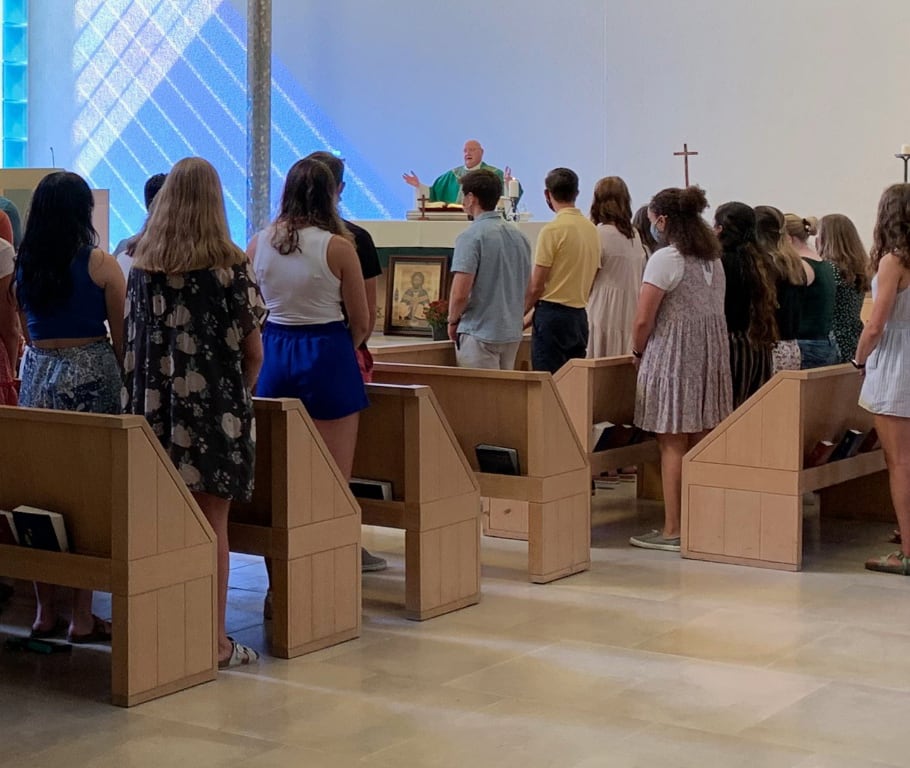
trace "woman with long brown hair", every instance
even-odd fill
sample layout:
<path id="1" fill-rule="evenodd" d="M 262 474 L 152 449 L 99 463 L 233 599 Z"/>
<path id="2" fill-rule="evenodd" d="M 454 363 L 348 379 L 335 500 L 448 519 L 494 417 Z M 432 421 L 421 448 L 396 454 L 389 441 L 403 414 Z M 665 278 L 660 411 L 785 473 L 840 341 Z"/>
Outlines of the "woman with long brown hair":
<path id="1" fill-rule="evenodd" d="M 259 659 L 256 651 L 226 636 L 225 621 L 229 567 L 228 516 L 231 500 L 246 501 L 252 497 L 254 449 L 252 394 L 263 358 L 259 324 L 265 311 L 245 253 L 230 240 L 221 184 L 217 171 L 202 158 L 185 158 L 172 167 L 135 245 L 128 286 L 126 376 L 130 411 L 146 417 L 211 525 L 217 537 L 218 592 L 218 667 L 246 665 Z"/>
<path id="2" fill-rule="evenodd" d="M 865 374 L 859 402 L 862 407 L 874 414 L 875 427 L 880 437 L 888 470 L 892 502 L 896 512 L 901 537 L 901 549 L 866 562 L 866 569 L 910 576 L 910 378 L 907 373 L 910 362 L 910 229 L 910 184 L 896 184 L 885 190 L 879 204 L 871 254 L 872 268 L 875 274 L 872 282 L 873 308 L 859 341 L 853 365 Z"/>
<path id="3" fill-rule="evenodd" d="M 817 240 L 818 254 L 834 266 L 836 285 L 833 324 L 833 331 L 840 353 L 840 362 L 848 362 L 854 355 L 863 327 L 861 312 L 865 295 L 869 288 L 868 265 L 867 255 L 855 226 L 849 218 L 840 213 L 823 216 L 819 223 Z"/>
<path id="4" fill-rule="evenodd" d="M 725 276 L 721 260 L 721 245 L 713 231 L 700 216 L 708 204 L 703 191 L 695 186 L 684 189 L 666 189 L 654 196 L 648 208 L 654 238 L 667 244 L 648 259 L 634 326 L 632 354 L 639 363 L 634 424 L 645 431 L 656 433 L 660 454 L 665 511 L 664 528 L 630 538 L 630 543 L 641 548 L 680 551 L 681 475 L 683 455 L 733 410 L 728 336 L 724 313 Z"/>
<path id="5" fill-rule="evenodd" d="M 797 339 L 801 317 L 803 300 L 810 270 L 802 261 L 794 248 L 786 231 L 784 214 L 777 208 L 770 206 L 757 206 L 755 210 L 757 241 L 758 246 L 765 256 L 775 282 L 776 310 L 775 314 L 779 338 L 772 349 L 772 373 L 784 370 L 799 370 L 801 366 L 801 354 Z"/>
<path id="6" fill-rule="evenodd" d="M 756 240 L 756 218 L 754 210 L 742 202 L 729 202 L 718 207 L 715 214 L 715 229 L 723 249 L 722 261 L 726 278 L 725 313 L 730 343 L 730 354 L 734 409 L 738 407 L 772 376 L 772 349 L 779 337 L 775 315 L 776 303 L 775 284 L 766 270 L 764 257 L 758 248 Z"/>
<path id="7" fill-rule="evenodd" d="M 587 357 L 603 357 L 627 354 L 631 344 L 631 335 L 646 259 L 646 255 L 639 236 L 632 224 L 631 200 L 627 186 L 620 177 L 604 177 L 596 183 L 589 217 L 596 224 L 601 245 L 600 266 L 595 277 L 587 305 L 589 328 Z"/>

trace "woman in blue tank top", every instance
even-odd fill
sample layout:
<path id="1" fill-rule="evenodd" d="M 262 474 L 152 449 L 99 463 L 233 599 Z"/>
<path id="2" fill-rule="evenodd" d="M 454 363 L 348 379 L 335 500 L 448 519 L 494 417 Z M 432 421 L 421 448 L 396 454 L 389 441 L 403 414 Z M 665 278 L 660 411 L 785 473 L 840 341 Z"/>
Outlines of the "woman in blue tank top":
<path id="1" fill-rule="evenodd" d="M 46 176 L 35 190 L 16 263 L 15 291 L 27 344 L 23 363 L 20 402 L 21 406 L 119 415 L 121 407 L 125 280 L 112 256 L 97 248 L 98 236 L 92 224 L 93 196 L 86 182 L 75 173 L 57 172 Z M 92 615 L 92 591 L 76 590 L 67 637 L 70 642 L 95 642 L 110 639 L 110 623 Z M 53 585 L 36 583 L 38 609 L 31 633 L 33 637 L 49 637 L 58 630 Z"/>

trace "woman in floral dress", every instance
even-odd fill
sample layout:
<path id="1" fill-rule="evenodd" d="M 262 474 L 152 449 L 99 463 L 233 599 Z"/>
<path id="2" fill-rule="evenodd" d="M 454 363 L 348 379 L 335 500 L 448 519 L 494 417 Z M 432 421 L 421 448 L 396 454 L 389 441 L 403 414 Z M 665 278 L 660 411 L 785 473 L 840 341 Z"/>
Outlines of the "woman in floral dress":
<path id="1" fill-rule="evenodd" d="M 230 241 L 220 180 L 214 168 L 202 158 L 187 158 L 178 162 L 169 174 L 135 247 L 127 294 L 127 345 L 124 363 L 130 411 L 145 415 L 217 535 L 219 594 L 219 667 L 236 666 L 257 661 L 258 653 L 226 636 L 225 617 L 229 565 L 228 514 L 231 500 L 248 501 L 252 496 L 254 453 L 252 392 L 262 361 L 260 323 L 265 310 L 245 253 Z"/>

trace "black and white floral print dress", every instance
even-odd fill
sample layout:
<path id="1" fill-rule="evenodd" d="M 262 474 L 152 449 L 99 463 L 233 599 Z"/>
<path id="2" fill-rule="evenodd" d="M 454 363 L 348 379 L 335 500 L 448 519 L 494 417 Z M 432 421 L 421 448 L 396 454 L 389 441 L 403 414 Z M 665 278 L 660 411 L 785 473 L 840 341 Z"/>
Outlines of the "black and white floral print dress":
<path id="1" fill-rule="evenodd" d="M 241 345 L 247 335 L 259 327 L 266 309 L 248 262 L 226 269 L 207 269 L 178 274 L 149 272 L 132 267 L 129 277 L 126 306 L 126 347 L 124 365 L 126 376 L 126 411 L 144 415 L 190 489 L 229 499 L 249 500 L 253 489 L 255 437 L 251 394 L 244 384 Z"/>

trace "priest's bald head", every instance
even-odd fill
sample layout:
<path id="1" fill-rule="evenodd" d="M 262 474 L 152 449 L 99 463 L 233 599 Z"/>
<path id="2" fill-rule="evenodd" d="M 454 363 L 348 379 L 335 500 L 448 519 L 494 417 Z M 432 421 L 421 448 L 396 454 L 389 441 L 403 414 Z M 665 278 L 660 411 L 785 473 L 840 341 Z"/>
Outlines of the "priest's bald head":
<path id="1" fill-rule="evenodd" d="M 474 139 L 466 141 L 463 151 L 464 164 L 467 169 L 472 169 L 479 165 L 482 161 L 484 150 L 480 143 Z"/>

